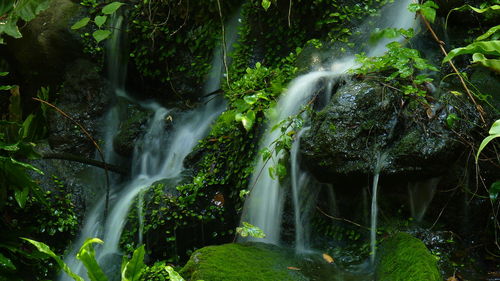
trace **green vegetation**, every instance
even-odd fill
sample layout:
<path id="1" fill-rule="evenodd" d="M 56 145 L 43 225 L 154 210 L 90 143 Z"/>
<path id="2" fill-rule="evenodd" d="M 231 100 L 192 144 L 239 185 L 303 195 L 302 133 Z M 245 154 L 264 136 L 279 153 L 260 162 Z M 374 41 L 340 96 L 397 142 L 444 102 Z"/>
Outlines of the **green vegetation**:
<path id="1" fill-rule="evenodd" d="M 191 258 L 182 270 L 180 270 L 180 274 L 189 280 L 295 280 L 305 280 L 307 279 L 298 272 L 287 268 L 291 266 L 296 266 L 296 262 L 291 258 L 291 254 L 272 245 L 256 243 L 254 244 L 228 244 L 217 246 L 211 246 L 203 248 L 194 252 Z"/>
<path id="2" fill-rule="evenodd" d="M 398 233 L 389 237 L 382 243 L 380 253 L 379 263 L 377 267 L 376 278 L 381 281 L 418 281 L 423 280 L 438 281 L 443 279 L 439 272 L 436 264 L 437 260 L 427 249 L 423 243 L 419 240 L 406 233 Z"/>
<path id="3" fill-rule="evenodd" d="M 184 280 L 175 270 L 190 259 L 180 272 L 187 280 L 306 280 L 292 253 L 273 246 L 257 244 L 227 244 L 220 246 L 206 246 L 234 241 L 237 236 L 265 238 L 264 230 L 239 219 L 246 199 L 251 193 L 249 182 L 257 160 L 273 162 L 268 172 L 273 179 L 288 185 L 289 152 L 299 130 L 324 117 L 315 110 L 329 104 L 314 97 L 295 115 L 287 118 L 269 130 L 279 130 L 279 137 L 268 147 L 258 151 L 259 141 L 269 120 L 276 116 L 276 105 L 294 78 L 317 67 L 327 68 L 333 59 L 360 49 L 367 50 L 377 40 L 404 37 L 405 41 L 388 43 L 386 52 L 372 58 L 363 53 L 355 55 L 359 67 L 351 71 L 354 77 L 341 77 L 328 86 L 318 84 L 318 93 L 328 97 L 343 91 L 353 109 L 337 108 L 328 115 L 337 116 L 359 110 L 367 116 L 348 124 L 326 121 L 321 128 L 338 135 L 323 134 L 324 144 L 309 149 L 316 153 L 324 153 L 337 138 L 359 130 L 359 143 L 368 148 L 377 137 L 388 139 L 377 150 L 397 149 L 398 158 L 390 159 L 392 165 L 408 165 L 402 174 L 395 170 L 382 170 L 381 183 L 399 197 L 383 204 L 398 204 L 398 217 L 408 216 L 402 209 L 407 206 L 405 185 L 410 181 L 442 176 L 444 180 L 435 196 L 454 190 L 449 202 L 433 202 L 432 230 L 462 233 L 455 219 L 465 207 L 455 202 L 472 202 L 467 214 L 484 227 L 480 236 L 475 228 L 464 232 L 464 241 L 471 237 L 476 239 L 464 255 L 483 256 L 485 265 L 497 256 L 499 218 L 498 144 L 492 141 L 500 136 L 500 121 L 496 120 L 481 145 L 478 113 L 483 114 L 481 105 L 492 105 L 497 89 L 483 95 L 471 81 L 474 70 L 463 55 L 472 55 L 472 65 L 482 66 L 486 79 L 495 80 L 500 69 L 500 26 L 494 21 L 500 6 L 492 1 L 455 8 L 445 2 L 441 8 L 432 1 L 411 4 L 409 9 L 421 16 L 429 31 L 440 30 L 442 16 L 449 10 L 464 13 L 463 27 L 452 27 L 460 32 L 465 26 L 473 31 L 461 38 L 450 32 L 453 49 L 444 59 L 439 53 L 444 44 L 430 40 L 430 33 L 394 28 L 374 30 L 369 41 L 358 43 L 359 23 L 375 20 L 382 6 L 393 0 L 252 0 L 244 1 L 134 0 L 130 1 L 82 0 L 78 15 L 68 26 L 56 29 L 66 39 L 59 41 L 45 34 L 43 29 L 23 29 L 49 6 L 51 0 L 0 0 L 0 168 L 0 280 L 50 280 L 61 269 L 77 281 L 83 281 L 62 260 L 69 242 L 78 233 L 81 217 L 92 205 L 84 195 L 94 192 L 93 178 L 75 188 L 74 182 L 89 176 L 83 167 L 73 175 L 53 174 L 39 168 L 46 167 L 34 147 L 66 129 L 55 123 L 45 104 L 35 104 L 25 92 L 35 93 L 39 86 L 33 87 L 26 77 L 35 77 L 45 68 L 28 69 L 17 61 L 25 54 L 16 52 L 9 42 L 24 36 L 65 46 L 64 40 L 74 40 L 78 59 L 93 61 L 82 68 L 96 64 L 101 71 L 105 69 L 103 46 L 114 32 L 121 32 L 127 42 L 124 51 L 129 62 L 126 90 L 137 100 L 153 98 L 171 110 L 164 125 L 167 132 L 183 110 L 192 108 L 216 95 L 224 96 L 228 106 L 183 164 L 187 168 L 179 179 L 162 179 L 144 190 L 131 208 L 119 245 L 126 254 L 121 270 L 122 281 L 143 280 Z M 361 203 L 362 188 L 371 184 L 371 157 L 364 155 L 352 167 L 366 167 L 362 173 L 334 179 L 338 199 L 320 187 L 317 204 L 311 206 L 312 245 L 330 258 L 326 266 L 349 268 L 362 263 L 369 255 L 367 228 L 360 222 L 368 218 L 368 203 Z M 376 273 L 378 280 L 441 280 L 434 258 L 420 240 L 402 232 L 384 239 Z M 135 140 L 144 133 L 149 114 L 130 104 L 119 117 L 119 134 L 113 141 L 114 150 L 124 157 L 115 161 L 134 170 L 137 163 L 130 163 Z M 102 98 L 102 109 L 115 102 L 109 93 L 114 91 L 103 82 L 102 88 L 62 97 L 59 93 L 63 86 L 39 89 L 37 99 L 57 103 L 65 99 L 81 109 L 84 125 L 101 134 L 100 116 L 87 116 L 89 101 Z M 88 270 L 90 281 L 105 281 L 109 278 L 98 264 L 94 244 L 103 244 L 101 240 L 92 237 L 83 244 L 77 257 Z M 219 49 L 223 54 L 225 72 L 219 90 L 201 97 L 214 52 Z M 294 244 L 292 200 L 286 197 L 283 237 L 284 242 Z M 357 144 L 345 143 L 345 151 L 318 164 L 324 174 Z M 416 164 L 415 148 L 419 148 L 427 162 L 451 172 L 426 171 Z M 230 31 L 225 29 L 233 16 L 239 23 L 237 40 L 227 53 Z M 498 109 L 486 108 L 484 124 L 498 119 Z M 111 17 L 120 15 L 125 18 L 121 31 L 110 26 Z M 63 62 L 60 76 L 70 80 L 67 69 L 74 69 L 75 62 Z M 444 143 L 451 143 L 440 158 L 429 152 Z M 337 201 L 342 212 L 334 215 L 322 211 Z M 462 93 L 469 88 L 479 105 L 471 106 Z M 470 169 L 467 155 L 476 155 L 477 172 Z M 447 65 L 435 66 L 438 62 L 447 62 L 457 60 L 457 69 L 449 70 Z M 395 216 L 389 206 L 383 213 L 386 219 Z M 497 273 L 498 265 L 487 264 L 483 267 Z M 122 185 L 128 178 L 116 176 L 113 180 Z M 64 54 L 52 54 L 46 57 L 66 59 Z M 448 77 L 464 79 L 462 86 Z M 66 140 L 50 139 L 50 146 Z M 53 24 L 46 18 L 42 18 L 43 26 Z M 374 97 L 360 100 L 360 93 Z M 303 167 L 314 166 L 303 159 Z M 134 102 L 118 97 L 120 103 Z M 427 220 L 418 227 L 428 228 Z M 397 225 L 395 231 L 409 227 Z M 64 112 L 72 119 L 74 112 Z M 376 102 L 381 110 L 374 112 Z"/>

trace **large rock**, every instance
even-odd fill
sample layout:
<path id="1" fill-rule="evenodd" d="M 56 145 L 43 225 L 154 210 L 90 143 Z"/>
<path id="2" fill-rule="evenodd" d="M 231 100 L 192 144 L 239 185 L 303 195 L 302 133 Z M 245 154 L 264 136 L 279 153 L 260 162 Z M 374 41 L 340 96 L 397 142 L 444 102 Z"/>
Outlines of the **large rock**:
<path id="1" fill-rule="evenodd" d="M 313 117 L 311 128 L 301 139 L 301 151 L 307 166 L 320 180 L 330 181 L 338 177 L 373 174 L 377 166 L 381 166 L 383 174 L 418 177 L 428 177 L 438 175 L 447 169 L 448 165 L 457 158 L 457 151 L 463 146 L 457 140 L 456 132 L 467 133 L 473 128 L 473 109 L 466 104 L 461 106 L 460 112 L 450 104 L 457 103 L 457 98 L 449 94 L 445 94 L 437 101 L 430 101 L 428 106 L 407 99 L 375 82 L 363 81 L 353 81 L 341 87 L 334 95 L 328 105 Z M 380 155 L 385 155 L 385 161 L 376 162 Z M 470 119 L 466 121 L 460 121 L 456 118 Z"/>
<path id="2" fill-rule="evenodd" d="M 33 20 L 21 28 L 23 37 L 19 39 L 15 39 L 8 38 L 5 55 L 13 69 L 13 71 L 20 81 L 23 92 L 28 92 L 32 97 L 40 86 L 56 86 L 63 78 L 61 72 L 76 59 L 83 56 L 82 52 L 80 37 L 78 33 L 71 31 L 70 27 L 77 19 L 77 15 L 81 10 L 81 6 L 69 0 L 52 0 L 48 9 L 41 13 Z"/>
<path id="3" fill-rule="evenodd" d="M 437 259 L 428 250 L 422 241 L 406 233 L 397 233 L 383 242 L 380 248 L 379 255 L 379 260 L 376 269 L 376 281 L 439 281 L 443 280 L 439 272 L 437 265 Z"/>
<path id="4" fill-rule="evenodd" d="M 298 271 L 288 269 L 288 267 L 297 265 L 289 258 L 292 254 L 284 251 L 276 246 L 258 243 L 251 244 L 228 244 L 217 246 L 210 246 L 200 249 L 193 253 L 189 261 L 180 272 L 187 280 L 216 280 L 220 281 L 229 280 L 247 281 L 270 280 L 308 280 Z"/>

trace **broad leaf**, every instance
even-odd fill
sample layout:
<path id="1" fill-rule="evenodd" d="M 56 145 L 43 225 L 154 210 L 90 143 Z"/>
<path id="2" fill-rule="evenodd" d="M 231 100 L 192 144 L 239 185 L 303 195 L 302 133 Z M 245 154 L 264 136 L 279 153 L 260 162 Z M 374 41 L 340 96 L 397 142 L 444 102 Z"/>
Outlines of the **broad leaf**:
<path id="1" fill-rule="evenodd" d="M 255 121 L 256 115 L 255 111 L 251 110 L 250 110 L 245 113 L 240 113 L 236 114 L 235 119 L 237 122 L 241 122 L 246 131 L 250 131 L 251 130 L 253 126 Z"/>
<path id="2" fill-rule="evenodd" d="M 87 270 L 87 275 L 91 281 L 106 281 L 108 280 L 106 276 L 100 267 L 95 258 L 95 251 L 92 245 L 93 243 L 103 244 L 103 241 L 97 238 L 88 238 L 81 247 L 77 255 L 77 259 L 81 261 Z"/>
<path id="3" fill-rule="evenodd" d="M 500 56 L 500 40 L 494 40 L 492 41 L 474 42 L 465 47 L 457 48 L 450 51 L 448 55 L 443 59 L 443 63 L 447 62 L 459 55 L 468 54 L 480 53 L 484 55 L 491 55 Z"/>
<path id="4" fill-rule="evenodd" d="M 168 272 L 170 281 L 186 281 L 170 266 L 166 266 L 165 269 Z"/>
<path id="5" fill-rule="evenodd" d="M 57 264 L 61 267 L 61 269 L 65 272 L 76 281 L 85 281 L 84 279 L 73 272 L 71 270 L 63 261 L 63 260 L 56 255 L 46 244 L 29 239 L 25 238 L 21 238 L 27 241 L 35 246 L 38 250 L 39 251 L 46 254 L 55 260 Z"/>
<path id="6" fill-rule="evenodd" d="M 84 17 L 86 18 L 83 18 L 71 26 L 71 29 L 76 30 L 84 27 L 89 23 L 90 19 L 89 17 Z"/>
<path id="7" fill-rule="evenodd" d="M 498 73 L 500 73 L 500 59 L 490 59 L 486 58 L 483 54 L 479 53 L 475 53 L 474 55 L 473 53 L 473 61 L 471 61 L 475 64 L 479 64 L 492 70 Z"/>
<path id="8" fill-rule="evenodd" d="M 92 34 L 94 38 L 97 42 L 98 43 L 106 39 L 111 35 L 111 31 L 109 30 L 97 30 Z"/>
<path id="9" fill-rule="evenodd" d="M 4 0 L 0 1 L 0 15 L 4 15 L 8 13 L 9 11 L 13 9 L 14 0 Z"/>
<path id="10" fill-rule="evenodd" d="M 498 137 L 500 137 L 500 119 L 494 122 L 489 131 L 489 136 L 484 139 L 480 145 L 478 151 L 476 155 L 476 163 L 478 162 L 478 158 L 481 152 L 488 143 L 494 139 Z"/>
<path id="11" fill-rule="evenodd" d="M 488 31 L 477 38 L 476 37 L 476 41 L 481 41 L 487 39 L 495 33 L 500 31 L 500 24 L 489 29 Z"/>
<path id="12" fill-rule="evenodd" d="M 104 14 L 112 14 L 123 5 L 124 5 L 124 3 L 118 2 L 113 2 L 103 7 L 102 12 Z"/>
<path id="13" fill-rule="evenodd" d="M 107 16 L 96 16 L 94 20 L 95 23 L 100 29 L 105 22 L 106 22 L 107 18 Z"/>
<path id="14" fill-rule="evenodd" d="M 261 4 L 265 11 L 267 11 L 269 8 L 271 4 L 271 0 L 262 0 Z"/>
<path id="15" fill-rule="evenodd" d="M 17 1 L 13 12 L 17 15 L 23 20 L 27 22 L 32 20 L 40 13 L 45 10 L 49 7 L 51 1 L 49 0 L 24 0 L 20 1 Z"/>
<path id="16" fill-rule="evenodd" d="M 123 266 L 122 267 L 122 281 L 139 281 L 143 272 L 143 268 L 145 267 L 144 261 L 145 251 L 144 245 L 142 245 L 134 251 L 133 255 L 130 261 L 125 261 L 125 265 Z"/>
<path id="17" fill-rule="evenodd" d="M 0 72 L 0 77 L 7 76 L 9 73 L 10 72 Z"/>

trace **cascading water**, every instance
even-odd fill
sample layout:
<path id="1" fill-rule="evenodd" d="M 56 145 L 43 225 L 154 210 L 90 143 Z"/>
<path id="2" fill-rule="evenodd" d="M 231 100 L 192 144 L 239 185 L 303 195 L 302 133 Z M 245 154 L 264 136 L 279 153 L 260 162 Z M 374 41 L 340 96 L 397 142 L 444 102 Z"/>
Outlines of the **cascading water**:
<path id="1" fill-rule="evenodd" d="M 267 171 L 274 161 L 263 161 L 259 155 L 250 183 L 250 195 L 245 203 L 242 220 L 261 228 L 266 233 L 265 242 L 279 245 L 280 239 L 282 214 L 283 210 L 284 190 L 280 181 L 272 178 Z M 330 70 L 321 69 L 301 76 L 292 81 L 287 90 L 280 99 L 276 108 L 278 116 L 269 120 L 266 133 L 262 137 L 260 148 L 269 148 L 272 144 L 281 134 L 280 130 L 270 130 L 291 115 L 296 115 L 307 102 L 311 100 L 321 85 L 333 85 L 346 74 L 348 70 L 356 67 L 355 56 L 346 56 L 335 60 L 328 68 Z M 413 0 L 404 0 L 393 4 L 381 10 L 382 15 L 377 27 L 381 29 L 390 27 L 407 29 L 415 27 L 415 15 L 406 9 Z M 306 172 L 298 169 L 298 163 L 291 163 L 292 169 L 292 177 L 291 181 L 294 186 L 294 190 L 301 190 L 307 187 L 309 181 L 304 179 L 309 177 Z M 302 251 L 305 246 L 304 239 L 305 235 L 301 219 L 296 217 L 296 247 Z M 368 56 L 377 56 L 383 54 L 386 49 L 387 40 L 381 40 L 367 52 Z M 305 208 L 295 200 L 296 214 L 300 214 Z M 297 157 L 293 155 L 296 151 L 291 154 L 291 161 L 297 161 Z M 274 159 L 279 159 L 283 157 L 283 152 Z M 302 183 L 305 187 L 299 187 Z M 371 216 L 377 216 L 373 212 Z"/>
<path id="2" fill-rule="evenodd" d="M 440 177 L 414 182 L 408 182 L 408 192 L 410 204 L 410 209 L 412 217 L 418 222 L 422 221 L 427 209 L 435 194 L 438 183 L 439 185 Z"/>
<path id="3" fill-rule="evenodd" d="M 148 129 L 141 141 L 136 143 L 133 154 L 131 180 L 123 185 L 116 184 L 112 188 L 110 211 L 105 221 L 103 215 L 106 202 L 105 198 L 99 201 L 87 215 L 81 234 L 67 257 L 65 261 L 73 271 L 81 276 L 86 276 L 86 271 L 82 264 L 76 260 L 75 256 L 79 248 L 88 237 L 101 237 L 105 244 L 97 250 L 96 257 L 106 273 L 113 279 L 119 271 L 120 257 L 119 240 L 126 222 L 128 212 L 136 196 L 143 190 L 159 180 L 166 179 L 173 183 L 179 180 L 184 169 L 183 164 L 185 158 L 208 132 L 212 123 L 225 107 L 225 102 L 220 98 L 213 98 L 200 107 L 183 113 L 174 114 L 172 110 L 167 109 L 154 102 L 141 103 L 142 108 L 155 112 L 148 123 Z M 126 66 L 126 61 L 121 54 L 123 42 L 119 34 L 110 40 L 108 48 L 108 58 L 111 83 L 114 89 L 115 95 L 131 100 L 124 90 Z M 211 72 L 204 88 L 204 94 L 209 94 L 218 89 L 223 75 L 222 52 L 216 49 L 212 62 Z M 118 129 L 118 115 L 120 111 L 117 105 L 111 109 L 106 118 L 115 129 L 107 130 L 104 147 L 109 151 L 109 162 L 113 163 L 113 157 L 112 141 Z M 229 51 L 237 36 L 238 17 L 234 16 L 226 29 L 226 50 Z M 123 17 L 116 17 L 115 21 L 115 30 L 120 30 L 123 21 Z M 167 134 L 165 127 L 168 122 L 173 122 L 172 127 Z M 67 276 L 62 274 L 60 280 L 72 280 Z M 140 230 L 139 239 L 141 240 L 142 234 Z"/>
<path id="4" fill-rule="evenodd" d="M 373 179 L 372 186 L 372 192 L 371 213 L 370 236 L 371 261 L 373 263 L 375 259 L 376 247 L 377 220 L 378 216 L 378 208 L 377 199 L 379 183 L 379 179 L 380 173 L 384 167 L 387 156 L 387 153 L 379 153 L 377 156 L 377 160 L 375 166 Z"/>

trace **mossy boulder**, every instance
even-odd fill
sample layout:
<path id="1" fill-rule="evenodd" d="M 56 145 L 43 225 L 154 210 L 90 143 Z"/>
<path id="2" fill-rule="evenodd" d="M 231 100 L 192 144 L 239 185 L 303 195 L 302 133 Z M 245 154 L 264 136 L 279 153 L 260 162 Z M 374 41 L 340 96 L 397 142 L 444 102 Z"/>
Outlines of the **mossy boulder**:
<path id="1" fill-rule="evenodd" d="M 437 260 L 428 250 L 422 241 L 406 233 L 397 233 L 383 242 L 380 248 L 379 255 L 379 260 L 376 269 L 376 280 L 379 281 L 441 281 L 442 277 L 439 272 L 437 265 Z"/>
<path id="2" fill-rule="evenodd" d="M 307 167 L 321 180 L 329 181 L 344 177 L 355 177 L 373 174 L 376 166 L 378 155 L 385 153 L 386 159 L 382 165 L 382 174 L 416 178 L 437 176 L 446 171 L 449 164 L 456 160 L 463 145 L 457 139 L 457 134 L 470 134 L 476 117 L 474 109 L 465 102 L 444 91 L 441 95 L 424 105 L 413 99 L 406 98 L 374 81 L 353 80 L 340 87 L 323 110 L 313 116 L 311 127 L 301 139 L 301 151 Z"/>
<path id="3" fill-rule="evenodd" d="M 308 280 L 300 272 L 286 268 L 296 265 L 292 257 L 293 253 L 283 250 L 276 246 L 259 243 L 253 243 L 251 244 L 228 244 L 217 246 L 210 246 L 200 249 L 193 253 L 189 261 L 180 272 L 182 276 L 188 280 L 224 281 L 225 280 L 237 281 L 278 280 L 282 281 L 287 280 Z"/>

